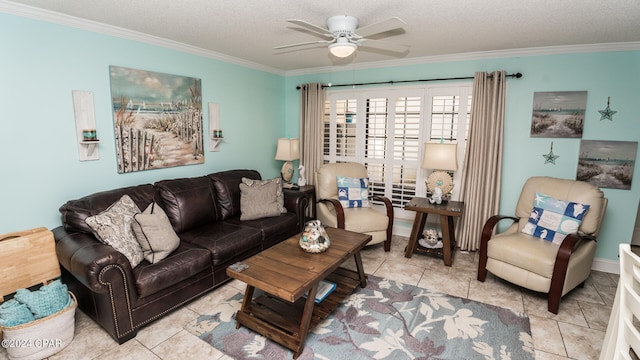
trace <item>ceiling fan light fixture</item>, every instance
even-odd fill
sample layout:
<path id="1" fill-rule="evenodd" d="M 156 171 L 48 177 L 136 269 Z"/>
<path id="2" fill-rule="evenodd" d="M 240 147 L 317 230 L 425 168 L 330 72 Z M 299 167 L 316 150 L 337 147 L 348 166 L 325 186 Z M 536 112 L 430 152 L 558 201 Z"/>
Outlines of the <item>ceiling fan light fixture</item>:
<path id="1" fill-rule="evenodd" d="M 354 53 L 357 48 L 357 45 L 348 41 L 346 38 L 340 37 L 336 42 L 328 46 L 330 53 L 339 58 L 344 58 L 349 56 Z"/>

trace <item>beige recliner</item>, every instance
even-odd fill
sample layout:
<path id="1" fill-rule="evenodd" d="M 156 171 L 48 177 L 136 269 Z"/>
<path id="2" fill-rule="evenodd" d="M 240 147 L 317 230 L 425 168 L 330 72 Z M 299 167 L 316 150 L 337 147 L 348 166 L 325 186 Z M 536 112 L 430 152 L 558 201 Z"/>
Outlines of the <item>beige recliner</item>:
<path id="1" fill-rule="evenodd" d="M 338 193 L 337 176 L 343 176 L 351 178 L 368 178 L 367 169 L 362 163 L 349 163 L 330 163 L 321 165 L 316 174 L 317 219 L 325 226 L 340 228 L 361 233 L 365 233 L 372 236 L 372 240 L 367 245 L 377 244 L 383 242 L 385 251 L 390 251 L 394 211 L 389 199 L 385 197 L 371 197 L 384 203 L 386 212 L 380 211 L 374 206 L 358 208 L 344 208 L 338 199 Z"/>
<path id="2" fill-rule="evenodd" d="M 586 182 L 548 177 L 532 177 L 524 184 L 516 209 L 516 217 L 496 215 L 488 219 L 484 226 L 481 237 L 480 254 L 477 279 L 484 282 L 488 271 L 505 280 L 531 290 L 548 294 L 548 311 L 558 314 L 561 297 L 577 286 L 582 286 L 590 274 L 596 248 L 596 237 L 606 210 L 607 200 L 601 190 L 596 186 Z M 558 199 L 590 206 L 583 219 L 577 232 L 569 235 L 559 244 L 555 243 L 521 232 L 527 223 L 533 209 L 536 192 Z M 497 235 L 493 235 L 495 226 L 503 219 L 509 219 L 514 222 L 508 229 Z"/>

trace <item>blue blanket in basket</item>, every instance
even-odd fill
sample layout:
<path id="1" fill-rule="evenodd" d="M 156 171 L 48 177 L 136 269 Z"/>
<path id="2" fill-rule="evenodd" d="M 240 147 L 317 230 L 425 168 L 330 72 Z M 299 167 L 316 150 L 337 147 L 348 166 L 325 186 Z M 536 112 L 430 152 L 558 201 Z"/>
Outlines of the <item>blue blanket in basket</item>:
<path id="1" fill-rule="evenodd" d="M 0 326 L 9 327 L 20 325 L 38 319 L 51 315 L 71 305 L 73 300 L 69 293 L 66 285 L 61 283 L 60 280 L 56 280 L 51 283 L 42 287 L 36 291 L 31 291 L 27 289 L 18 289 L 13 299 L 6 302 L 0 305 Z"/>

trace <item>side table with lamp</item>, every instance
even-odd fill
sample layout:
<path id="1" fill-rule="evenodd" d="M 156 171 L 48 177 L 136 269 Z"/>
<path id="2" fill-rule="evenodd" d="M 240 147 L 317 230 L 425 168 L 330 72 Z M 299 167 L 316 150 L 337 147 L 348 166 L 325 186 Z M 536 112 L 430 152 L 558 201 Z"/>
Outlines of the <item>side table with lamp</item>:
<path id="1" fill-rule="evenodd" d="M 425 143 L 422 168 L 437 170 L 430 174 L 425 183 L 428 191 L 432 194 L 432 198 L 415 197 L 405 205 L 405 210 L 417 211 L 408 244 L 405 250 L 405 257 L 410 258 L 414 252 L 435 255 L 442 257 L 446 266 L 451 266 L 453 252 L 456 243 L 455 239 L 453 218 L 462 216 L 464 203 L 449 200 L 449 195 L 453 188 L 453 181 L 450 175 L 443 170 L 455 171 L 457 167 L 457 145 L 453 143 Z M 423 230 L 428 214 L 434 214 L 439 216 L 442 234 L 442 248 L 429 249 L 419 245 L 418 239 Z"/>

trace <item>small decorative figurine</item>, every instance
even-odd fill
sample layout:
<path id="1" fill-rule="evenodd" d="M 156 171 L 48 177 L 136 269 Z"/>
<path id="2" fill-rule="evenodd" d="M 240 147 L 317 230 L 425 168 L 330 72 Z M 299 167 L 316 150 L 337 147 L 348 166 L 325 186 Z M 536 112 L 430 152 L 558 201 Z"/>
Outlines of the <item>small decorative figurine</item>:
<path id="1" fill-rule="evenodd" d="M 424 238 L 419 239 L 418 243 L 422 246 L 426 248 L 434 249 L 443 247 L 442 241 L 439 239 L 437 230 L 432 229 L 426 229 L 423 233 Z"/>
<path id="2" fill-rule="evenodd" d="M 299 171 L 298 185 L 301 186 L 305 186 L 306 184 L 305 171 L 305 167 L 302 165 L 300 165 L 298 169 Z"/>
<path id="3" fill-rule="evenodd" d="M 307 252 L 314 253 L 318 253 L 326 251 L 330 245 L 330 241 L 328 236 L 324 228 L 319 220 L 313 220 L 305 223 L 305 228 L 300 237 L 299 244 L 302 249 Z"/>
<path id="4" fill-rule="evenodd" d="M 437 204 L 441 204 L 442 202 L 442 195 L 443 197 L 442 191 L 440 187 L 436 187 L 433 192 L 432 196 L 429 200 L 430 203 L 432 204 L 436 203 Z"/>

